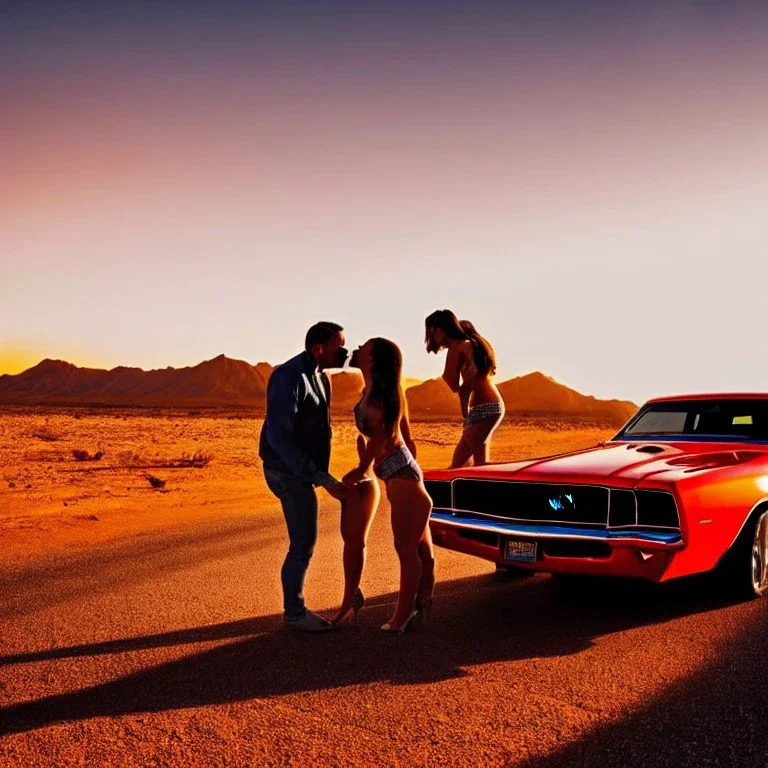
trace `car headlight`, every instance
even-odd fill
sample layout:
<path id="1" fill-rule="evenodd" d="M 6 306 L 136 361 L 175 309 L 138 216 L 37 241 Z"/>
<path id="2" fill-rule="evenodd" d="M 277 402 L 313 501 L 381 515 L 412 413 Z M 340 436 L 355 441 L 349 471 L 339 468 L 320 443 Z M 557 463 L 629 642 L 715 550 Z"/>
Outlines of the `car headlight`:
<path id="1" fill-rule="evenodd" d="M 672 494 L 662 491 L 636 490 L 638 510 L 638 525 L 646 527 L 680 528 L 680 523 L 676 502 Z"/>
<path id="2" fill-rule="evenodd" d="M 677 506 L 673 495 L 667 491 L 644 490 L 611 489 L 610 496 L 609 519 L 609 527 L 632 527 L 636 525 L 640 527 L 663 528 L 679 528 L 680 524 Z"/>

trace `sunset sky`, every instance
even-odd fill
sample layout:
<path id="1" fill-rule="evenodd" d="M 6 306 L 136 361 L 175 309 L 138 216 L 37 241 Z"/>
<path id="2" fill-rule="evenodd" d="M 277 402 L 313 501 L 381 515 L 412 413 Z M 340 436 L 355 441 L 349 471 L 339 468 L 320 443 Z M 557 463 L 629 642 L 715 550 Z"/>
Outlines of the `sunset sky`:
<path id="1" fill-rule="evenodd" d="M 768 390 L 768 362 L 763 335 L 768 314 L 768 4 L 751 2 L 421 2 L 205 3 L 188 0 L 174 3 L 3 2 L 0 12 L 0 372 L 16 372 L 46 356 L 99 367 L 189 365 L 217 355 L 277 363 L 299 351 L 306 328 L 318 318 L 342 322 L 351 348 L 373 335 L 389 336 L 402 347 L 408 376 L 438 377 L 444 360 L 423 352 L 423 319 L 443 306 L 474 322 L 496 347 L 500 380 L 538 369 L 585 393 L 635 400 L 681 391 Z"/>

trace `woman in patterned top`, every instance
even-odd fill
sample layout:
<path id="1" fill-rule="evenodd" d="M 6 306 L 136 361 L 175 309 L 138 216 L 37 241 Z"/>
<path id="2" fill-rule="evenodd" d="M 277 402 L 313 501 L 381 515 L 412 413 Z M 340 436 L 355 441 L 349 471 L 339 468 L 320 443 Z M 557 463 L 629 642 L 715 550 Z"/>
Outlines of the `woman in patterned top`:
<path id="1" fill-rule="evenodd" d="M 416 447 L 411 437 L 406 401 L 402 387 L 402 355 L 397 345 L 387 339 L 375 338 L 369 340 L 353 353 L 350 364 L 361 369 L 365 386 L 360 400 L 354 410 L 357 426 L 366 442 L 360 447 L 360 464 L 343 478 L 351 493 L 359 484 L 368 482 L 371 466 L 375 475 L 384 482 L 391 507 L 391 521 L 396 551 L 400 562 L 400 586 L 397 604 L 393 616 L 381 628 L 386 631 L 402 633 L 416 621 L 420 622 L 428 616 L 431 607 L 434 584 L 434 554 L 428 523 L 432 504 L 423 482 L 422 472 L 416 460 Z M 359 571 L 345 569 L 345 598 L 337 616 L 342 617 L 351 609 L 362 606 L 363 600 L 359 587 Z M 353 553 L 362 551 L 365 544 L 364 535 L 345 537 L 345 562 L 363 562 Z M 349 521 L 348 530 L 367 532 L 364 516 L 359 515 L 357 520 Z"/>
<path id="2" fill-rule="evenodd" d="M 451 468 L 467 466 L 471 462 L 475 467 L 489 462 L 491 436 L 503 419 L 505 409 L 502 397 L 492 378 L 496 372 L 495 352 L 489 342 L 479 334 L 470 320 L 459 321 L 453 312 L 444 309 L 433 312 L 425 320 L 426 333 L 425 340 L 427 351 L 436 353 L 447 348 L 447 354 L 443 378 L 451 389 L 459 394 L 460 404 L 464 427 L 461 438 L 454 452 Z"/>

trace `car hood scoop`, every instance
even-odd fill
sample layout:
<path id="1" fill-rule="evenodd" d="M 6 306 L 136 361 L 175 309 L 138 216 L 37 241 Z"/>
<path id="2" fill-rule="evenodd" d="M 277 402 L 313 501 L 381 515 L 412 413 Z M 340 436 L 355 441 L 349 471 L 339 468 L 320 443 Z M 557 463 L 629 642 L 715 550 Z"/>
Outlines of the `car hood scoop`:
<path id="1" fill-rule="evenodd" d="M 650 445 L 632 446 L 628 446 L 629 450 L 630 449 L 634 448 L 635 451 L 639 453 L 654 454 L 662 453 L 666 450 L 664 446 L 649 444 Z"/>
<path id="2" fill-rule="evenodd" d="M 666 463 L 673 467 L 684 467 L 690 470 L 697 469 L 705 469 L 737 465 L 765 455 L 763 453 L 751 451 L 726 451 L 717 453 L 703 454 L 691 454 L 669 459 Z"/>

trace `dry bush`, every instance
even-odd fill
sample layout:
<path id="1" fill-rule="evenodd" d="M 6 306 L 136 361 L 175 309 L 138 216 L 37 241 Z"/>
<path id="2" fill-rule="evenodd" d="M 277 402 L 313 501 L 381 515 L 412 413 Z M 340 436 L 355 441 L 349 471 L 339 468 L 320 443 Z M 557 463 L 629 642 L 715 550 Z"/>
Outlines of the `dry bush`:
<path id="1" fill-rule="evenodd" d="M 144 463 L 141 457 L 137 452 L 130 450 L 125 450 L 118 453 L 117 456 L 118 462 L 123 466 L 139 466 Z"/>
<path id="2" fill-rule="evenodd" d="M 180 466 L 189 467 L 202 468 L 208 465 L 213 458 L 211 454 L 198 451 L 191 455 L 183 454 L 180 461 Z"/>
<path id="3" fill-rule="evenodd" d="M 158 458 L 150 460 L 143 459 L 139 453 L 129 450 L 118 453 L 118 460 L 121 465 L 127 467 L 158 468 L 174 469 L 177 468 L 202 468 L 208 465 L 212 459 L 212 454 L 199 451 L 193 454 L 183 453 L 180 458 L 168 459 Z"/>
<path id="4" fill-rule="evenodd" d="M 41 440 L 48 442 L 54 442 L 60 440 L 60 436 L 54 433 L 53 431 L 46 427 L 44 427 L 33 433 L 33 436 Z"/>
<path id="5" fill-rule="evenodd" d="M 183 453 L 179 459 L 161 459 L 154 461 L 147 466 L 162 468 L 202 468 L 208 465 L 212 459 L 212 454 L 199 451 L 193 454 Z"/>
<path id="6" fill-rule="evenodd" d="M 75 461 L 99 461 L 103 457 L 104 453 L 102 450 L 97 450 L 94 454 L 90 454 L 88 451 L 79 449 L 73 449 L 72 452 Z"/>
<path id="7" fill-rule="evenodd" d="M 161 488 L 165 486 L 166 483 L 167 482 L 153 475 L 146 473 L 144 476 L 148 481 L 153 488 Z"/>

